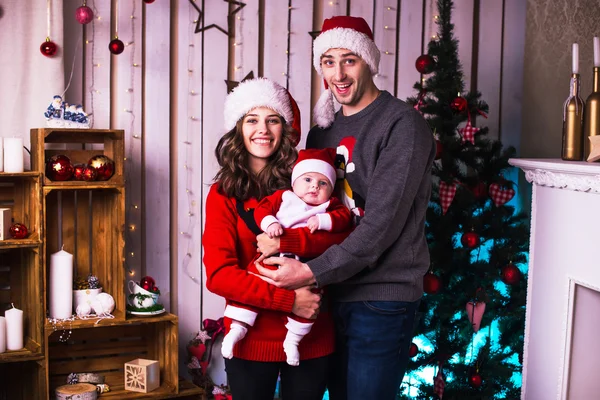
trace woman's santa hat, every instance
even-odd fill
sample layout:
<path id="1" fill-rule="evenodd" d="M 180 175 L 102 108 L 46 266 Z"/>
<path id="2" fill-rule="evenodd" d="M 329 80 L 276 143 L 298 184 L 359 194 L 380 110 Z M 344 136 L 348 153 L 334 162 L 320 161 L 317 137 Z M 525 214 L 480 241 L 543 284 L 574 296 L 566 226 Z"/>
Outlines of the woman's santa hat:
<path id="1" fill-rule="evenodd" d="M 288 91 L 280 85 L 266 78 L 257 78 L 241 82 L 226 98 L 224 108 L 224 126 L 226 131 L 230 131 L 236 126 L 237 122 L 253 109 L 260 107 L 266 107 L 276 112 L 285 120 L 286 124 L 292 127 L 298 134 L 293 139 L 293 145 L 296 146 L 300 142 L 301 128 L 300 112 L 296 102 Z"/>
<path id="2" fill-rule="evenodd" d="M 375 43 L 372 31 L 367 23 L 363 18 L 347 16 L 335 16 L 324 21 L 320 35 L 313 41 L 313 65 L 319 75 L 323 76 L 323 72 L 321 66 L 321 58 L 324 53 L 333 48 L 340 48 L 350 50 L 364 60 L 370 68 L 372 75 L 377 75 L 380 58 L 380 52 Z M 332 93 L 325 80 L 325 90 L 321 95 L 313 111 L 313 117 L 318 126 L 325 128 L 329 127 L 334 119 L 335 111 Z"/>
<path id="3" fill-rule="evenodd" d="M 335 185 L 336 179 L 336 172 L 335 165 L 336 151 L 332 148 L 325 148 L 323 149 L 308 149 L 299 151 L 298 158 L 292 172 L 291 180 L 293 185 L 296 179 L 305 173 L 314 172 L 320 173 L 327 177 L 332 186 Z"/>

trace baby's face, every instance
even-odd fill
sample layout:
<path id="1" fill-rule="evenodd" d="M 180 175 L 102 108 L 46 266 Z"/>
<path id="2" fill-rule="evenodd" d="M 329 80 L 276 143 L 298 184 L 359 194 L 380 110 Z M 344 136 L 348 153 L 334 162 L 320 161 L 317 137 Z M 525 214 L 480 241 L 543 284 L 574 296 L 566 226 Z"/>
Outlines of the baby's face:
<path id="1" fill-rule="evenodd" d="M 296 179 L 293 184 L 293 192 L 306 203 L 312 205 L 319 205 L 328 201 L 333 191 L 333 187 L 326 176 L 320 173 L 314 172 L 307 172 Z"/>

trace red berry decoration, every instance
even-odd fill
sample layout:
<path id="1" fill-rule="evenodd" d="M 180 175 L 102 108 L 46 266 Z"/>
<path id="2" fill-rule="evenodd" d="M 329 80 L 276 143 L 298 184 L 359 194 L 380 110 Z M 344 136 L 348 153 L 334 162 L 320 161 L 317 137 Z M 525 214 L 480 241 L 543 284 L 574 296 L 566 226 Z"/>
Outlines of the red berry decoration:
<path id="1" fill-rule="evenodd" d="M 151 291 L 156 286 L 153 278 L 149 276 L 146 276 L 142 278 L 140 282 L 140 286 L 146 290 Z"/>
<path id="2" fill-rule="evenodd" d="M 53 42 L 51 41 L 49 37 L 47 37 L 45 42 L 43 42 L 40 46 L 40 51 L 44 56 L 51 57 L 55 55 L 57 51 L 57 45 Z"/>
<path id="3" fill-rule="evenodd" d="M 81 181 L 84 180 L 83 172 L 87 165 L 82 163 L 78 163 L 73 165 L 74 170 L 73 175 L 73 179 Z"/>
<path id="4" fill-rule="evenodd" d="M 96 180 L 105 181 L 111 178 L 114 173 L 115 168 L 114 163 L 111 159 L 103 155 L 97 155 L 88 160 L 88 167 L 96 170 L 97 174 Z"/>
<path id="5" fill-rule="evenodd" d="M 18 223 L 12 224 L 9 230 L 10 235 L 15 239 L 23 239 L 27 237 L 28 232 L 27 228 L 24 224 Z"/>
<path id="6" fill-rule="evenodd" d="M 458 96 L 452 101 L 450 105 L 453 110 L 457 113 L 461 113 L 465 111 L 467 108 L 468 103 L 466 99 L 460 96 Z"/>
<path id="7" fill-rule="evenodd" d="M 94 14 L 93 15 L 93 10 L 89 7 L 84 5 L 76 9 L 75 13 L 75 17 L 77 21 L 81 24 L 87 24 L 92 21 Z"/>
<path id="8" fill-rule="evenodd" d="M 109 43 L 109 49 L 111 53 L 116 55 L 121 54 L 124 50 L 124 44 L 120 39 L 116 38 Z"/>
<path id="9" fill-rule="evenodd" d="M 45 173 L 48 178 L 53 181 L 65 181 L 71 179 L 74 173 L 74 168 L 70 160 L 67 156 L 63 155 L 54 155 L 47 161 Z"/>
<path id="10" fill-rule="evenodd" d="M 415 66 L 418 72 L 422 74 L 427 74 L 432 73 L 435 67 L 435 60 L 430 56 L 426 54 L 425 54 L 418 57 L 415 63 Z"/>
<path id="11" fill-rule="evenodd" d="M 469 382 L 471 386 L 475 388 L 479 388 L 481 386 L 482 382 L 482 377 L 477 373 L 473 373 L 469 378 Z"/>
<path id="12" fill-rule="evenodd" d="M 158 292 L 159 291 L 158 287 L 154 286 L 152 289 L 153 292 Z"/>
<path id="13" fill-rule="evenodd" d="M 465 247 L 471 249 L 475 248 L 476 247 L 480 244 L 480 238 L 478 234 L 474 232 L 467 232 L 462 235 L 461 240 L 461 244 Z"/>
<path id="14" fill-rule="evenodd" d="M 418 354 L 419 349 L 417 345 L 415 343 L 411 343 L 409 350 L 409 357 L 413 358 L 414 357 Z"/>
<path id="15" fill-rule="evenodd" d="M 429 272 L 424 276 L 423 281 L 423 285 L 425 293 L 430 294 L 436 294 L 441 288 L 441 282 L 440 278 L 431 272 Z"/>
<path id="16" fill-rule="evenodd" d="M 436 149 L 435 160 L 437 160 L 441 158 L 443 150 L 443 147 L 440 140 L 436 139 Z"/>
<path id="17" fill-rule="evenodd" d="M 503 267 L 502 266 L 501 274 L 501 278 L 504 283 L 511 285 L 515 285 L 519 283 L 521 276 L 521 272 L 514 264 L 510 263 Z"/>

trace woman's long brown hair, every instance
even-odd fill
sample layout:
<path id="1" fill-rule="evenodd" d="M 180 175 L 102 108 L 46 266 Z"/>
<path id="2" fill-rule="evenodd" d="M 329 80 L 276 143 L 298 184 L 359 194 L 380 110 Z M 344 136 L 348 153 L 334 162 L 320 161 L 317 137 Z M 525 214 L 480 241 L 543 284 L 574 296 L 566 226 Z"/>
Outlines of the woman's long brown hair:
<path id="1" fill-rule="evenodd" d="M 213 179 L 220 184 L 220 189 L 226 196 L 236 198 L 243 201 L 253 197 L 260 199 L 273 193 L 277 190 L 290 188 L 291 171 L 297 156 L 297 151 L 291 142 L 295 132 L 281 117 L 283 126 L 281 144 L 268 160 L 267 164 L 256 176 L 249 168 L 248 152 L 244 144 L 242 132 L 243 117 L 231 131 L 227 132 L 219 141 L 215 150 L 216 159 L 221 167 Z"/>

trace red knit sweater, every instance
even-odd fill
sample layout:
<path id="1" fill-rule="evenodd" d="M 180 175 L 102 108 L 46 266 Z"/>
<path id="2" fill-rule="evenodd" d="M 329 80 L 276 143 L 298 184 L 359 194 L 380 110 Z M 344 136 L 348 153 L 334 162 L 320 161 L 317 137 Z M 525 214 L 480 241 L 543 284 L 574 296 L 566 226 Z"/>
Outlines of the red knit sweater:
<path id="1" fill-rule="evenodd" d="M 247 335 L 234 347 L 234 357 L 256 361 L 286 361 L 282 344 L 286 334 L 287 313 L 291 312 L 296 292 L 278 288 L 247 272 L 246 267 L 256 254 L 256 236 L 247 227 L 236 211 L 235 199 L 227 197 L 218 191 L 218 184 L 212 184 L 206 202 L 206 222 L 202 241 L 204 249 L 204 261 L 207 277 L 206 285 L 208 290 L 229 300 L 257 307 L 262 309 L 253 327 L 249 329 Z M 337 234 L 317 231 L 313 235 L 305 228 L 285 230 L 280 242 L 280 251 L 293 253 L 306 257 L 315 257 L 327 249 L 330 245 L 339 243 L 347 236 L 347 232 Z M 322 310 L 311 331 L 300 343 L 299 349 L 301 360 L 324 356 L 332 353 L 334 348 L 334 338 L 333 323 L 327 310 Z M 244 202 L 244 208 L 255 208 L 258 203 L 254 198 Z M 225 324 L 228 333 L 231 320 L 225 317 Z"/>

